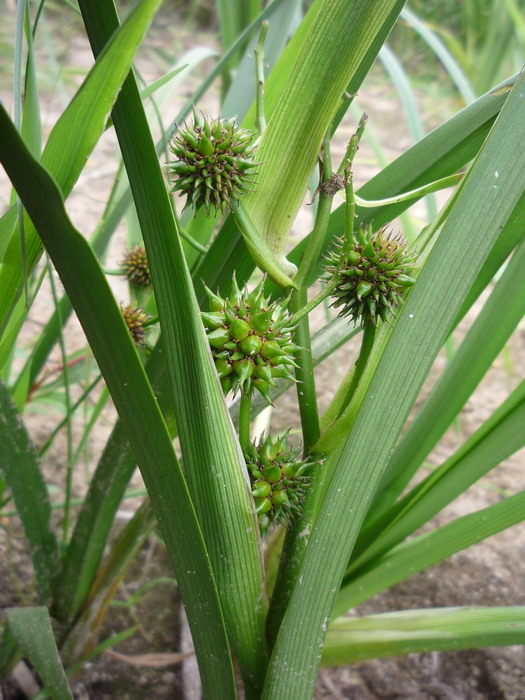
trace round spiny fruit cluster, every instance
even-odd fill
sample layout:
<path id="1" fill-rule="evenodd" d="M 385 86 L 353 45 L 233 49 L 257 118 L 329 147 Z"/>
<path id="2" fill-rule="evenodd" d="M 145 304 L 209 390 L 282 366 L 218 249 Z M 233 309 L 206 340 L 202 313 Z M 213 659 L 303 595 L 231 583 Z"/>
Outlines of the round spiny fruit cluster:
<path id="1" fill-rule="evenodd" d="M 150 317 L 141 307 L 135 304 L 120 305 L 120 308 L 127 326 L 134 341 L 137 346 L 144 346 L 146 342 L 146 332 L 145 325 Z"/>
<path id="2" fill-rule="evenodd" d="M 350 316 L 354 322 L 360 321 L 362 325 L 369 324 L 376 325 L 377 319 L 386 320 L 389 312 L 393 312 L 400 301 L 405 290 L 416 282 L 410 275 L 415 266 L 415 254 L 406 251 L 406 242 L 402 234 L 394 234 L 381 229 L 377 234 L 373 235 L 370 227 L 367 232 L 360 228 L 357 236 L 357 240 L 349 251 L 345 251 L 344 240 L 328 257 L 329 266 L 326 271 L 330 274 L 340 274 L 340 279 L 333 294 L 335 298 L 331 306 L 340 308 L 339 316 Z M 345 258 L 341 264 L 341 255 Z"/>
<path id="3" fill-rule="evenodd" d="M 263 292 L 264 280 L 250 293 L 245 289 L 241 292 L 234 277 L 230 297 L 224 299 L 205 288 L 210 302 L 210 312 L 202 312 L 202 318 L 207 331 L 207 336 L 224 391 L 250 393 L 256 388 L 269 403 L 269 388 L 275 385 L 275 378 L 295 379 L 289 368 L 296 365 L 291 355 L 298 349 L 291 339 L 292 328 L 288 327 L 289 318 L 283 305 L 265 300 Z"/>
<path id="4" fill-rule="evenodd" d="M 301 504 L 310 481 L 310 472 L 314 462 L 308 462 L 298 459 L 299 449 L 288 449 L 288 436 L 286 432 L 283 436 L 276 438 L 269 436 L 251 444 L 245 455 L 246 462 L 250 477 L 257 514 L 261 517 L 261 526 L 266 527 L 272 522 L 278 522 L 286 525 L 300 512 Z"/>
<path id="5" fill-rule="evenodd" d="M 151 285 L 151 279 L 148 261 L 146 251 L 143 246 L 137 245 L 127 252 L 121 262 L 120 266 L 130 283 L 134 284 L 141 287 L 147 287 Z"/>
<path id="6" fill-rule="evenodd" d="M 254 135 L 249 131 L 238 128 L 234 119 L 227 120 L 200 118 L 194 111 L 194 122 L 192 126 L 184 125 L 173 139 L 169 147 L 177 160 L 170 162 L 172 175 L 175 183 L 172 191 L 179 191 L 187 196 L 185 207 L 192 206 L 197 209 L 204 204 L 209 217 L 212 206 L 215 213 L 222 212 L 231 201 L 237 201 L 249 184 L 256 184 L 250 177 L 250 171 L 259 164 L 252 161 L 254 150 L 252 143 Z"/>

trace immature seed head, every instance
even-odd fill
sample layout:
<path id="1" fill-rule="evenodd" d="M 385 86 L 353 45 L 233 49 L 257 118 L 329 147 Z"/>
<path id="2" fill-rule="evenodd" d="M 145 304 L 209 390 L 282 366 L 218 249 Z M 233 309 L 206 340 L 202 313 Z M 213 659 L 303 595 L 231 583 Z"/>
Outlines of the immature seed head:
<path id="1" fill-rule="evenodd" d="M 256 173 L 252 170 L 259 164 L 253 161 L 254 147 L 252 143 L 254 136 L 252 132 L 238 128 L 235 119 L 228 120 L 201 118 L 194 112 L 194 123 L 189 127 L 186 123 L 171 140 L 170 148 L 176 159 L 170 163 L 171 174 L 174 184 L 173 191 L 178 191 L 186 196 L 185 208 L 192 205 L 196 209 L 204 205 L 207 215 L 224 211 L 231 201 L 237 201 L 250 184 L 255 184 L 252 177 Z"/>
<path id="2" fill-rule="evenodd" d="M 224 391 L 251 393 L 256 390 L 270 403 L 269 388 L 275 385 L 275 378 L 281 377 L 294 380 L 294 375 L 290 370 L 295 365 L 293 355 L 298 349 L 291 339 L 291 329 L 285 306 L 278 303 L 271 303 L 263 296 L 264 279 L 251 293 L 246 289 L 240 290 L 234 277 L 230 296 L 224 299 L 205 288 L 210 302 L 210 311 L 201 314 L 217 369 Z"/>
<path id="3" fill-rule="evenodd" d="M 263 531 L 273 522 L 288 525 L 301 510 L 301 504 L 311 479 L 311 469 L 314 463 L 299 459 L 299 449 L 289 449 L 288 444 L 288 432 L 279 437 L 263 437 L 250 445 L 245 455 L 246 462 L 251 481 L 252 493 Z"/>
<path id="4" fill-rule="evenodd" d="M 366 231 L 360 228 L 354 245 L 347 251 L 343 240 L 328 256 L 328 275 L 334 275 L 339 270 L 340 280 L 333 294 L 334 299 L 332 306 L 340 309 L 339 316 L 349 316 L 356 323 L 376 325 L 378 318 L 385 320 L 390 312 L 393 312 L 402 299 L 405 290 L 414 284 L 415 280 L 410 275 L 415 267 L 415 254 L 406 250 L 406 242 L 402 234 L 389 232 L 382 228 L 378 233 L 372 234 L 371 227 Z"/>
<path id="5" fill-rule="evenodd" d="M 131 335 L 134 341 L 137 346 L 144 346 L 146 341 L 146 334 L 145 323 L 149 320 L 149 316 L 141 307 L 136 304 L 121 304 L 120 308 Z"/>
<path id="6" fill-rule="evenodd" d="M 147 287 L 151 285 L 151 279 L 148 261 L 146 251 L 143 246 L 137 245 L 127 252 L 121 262 L 120 265 L 129 282 L 138 286 Z"/>

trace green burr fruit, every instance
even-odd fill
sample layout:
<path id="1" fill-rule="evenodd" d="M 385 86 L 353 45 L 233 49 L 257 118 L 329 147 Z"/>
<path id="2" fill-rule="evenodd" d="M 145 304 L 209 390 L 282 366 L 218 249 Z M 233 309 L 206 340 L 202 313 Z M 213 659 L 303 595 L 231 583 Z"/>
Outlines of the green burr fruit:
<path id="1" fill-rule="evenodd" d="M 299 449 L 288 447 L 288 433 L 278 437 L 263 437 L 257 442 L 251 443 L 245 452 L 245 457 L 254 495 L 256 508 L 260 518 L 261 529 L 264 534 L 271 523 L 276 522 L 288 525 L 296 514 L 301 512 L 301 504 L 311 479 L 311 473 L 314 463 L 298 459 Z"/>
<path id="2" fill-rule="evenodd" d="M 268 513 L 272 508 L 272 501 L 268 498 L 254 498 L 256 510 L 257 515 L 262 515 Z"/>
<path id="3" fill-rule="evenodd" d="M 204 205 L 207 215 L 223 213 L 232 201 L 236 201 L 254 183 L 253 178 L 258 163 L 254 162 L 254 133 L 239 128 L 234 120 L 210 119 L 206 117 L 201 118 L 194 112 L 192 125 L 186 124 L 180 128 L 169 145 L 175 159 L 169 163 L 171 176 L 174 184 L 172 191 L 178 191 L 186 196 L 185 208 L 192 205 L 196 210 Z"/>
<path id="4" fill-rule="evenodd" d="M 230 340 L 230 336 L 226 330 L 222 328 L 216 328 L 216 329 L 208 333 L 207 336 L 208 341 L 211 347 L 218 349 L 222 349 L 225 345 Z"/>
<path id="5" fill-rule="evenodd" d="M 231 375 L 230 389 L 235 393 L 239 391 L 247 394 L 257 390 L 270 404 L 269 388 L 275 385 L 275 377 L 284 377 L 293 381 L 295 375 L 283 365 L 294 366 L 293 356 L 299 348 L 290 340 L 293 330 L 290 326 L 286 308 L 278 302 L 270 302 L 264 298 L 264 278 L 251 292 L 240 288 L 234 278 L 230 296 L 224 299 L 207 288 L 206 293 L 210 302 L 210 312 L 202 312 L 203 322 L 207 330 L 207 335 L 220 379 Z"/>
<path id="6" fill-rule="evenodd" d="M 410 273 L 415 269 L 416 255 L 406 249 L 406 242 L 402 236 L 382 229 L 374 235 L 370 226 L 367 230 L 360 228 L 353 246 L 348 252 L 343 241 L 328 256 L 327 276 L 338 275 L 338 282 L 333 294 L 334 299 L 332 305 L 339 309 L 339 315 L 348 316 L 356 323 L 376 325 L 377 319 L 386 320 L 401 300 L 406 289 L 413 285 L 415 281 Z"/>

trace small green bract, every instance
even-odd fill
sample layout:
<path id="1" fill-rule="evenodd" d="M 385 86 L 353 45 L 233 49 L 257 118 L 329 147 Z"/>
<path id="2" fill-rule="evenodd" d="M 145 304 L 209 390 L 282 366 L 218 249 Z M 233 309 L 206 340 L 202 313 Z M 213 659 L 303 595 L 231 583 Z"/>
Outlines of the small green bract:
<path id="1" fill-rule="evenodd" d="M 224 391 L 250 393 L 256 390 L 270 403 L 269 391 L 278 377 L 295 380 L 290 368 L 296 365 L 292 357 L 298 348 L 291 340 L 292 329 L 289 325 L 289 318 L 285 306 L 278 303 L 271 303 L 263 297 L 264 278 L 251 293 L 246 289 L 240 290 L 234 277 L 230 296 L 225 300 L 206 288 L 210 304 L 210 311 L 201 314 L 217 369 Z"/>
<path id="2" fill-rule="evenodd" d="M 169 146 L 176 159 L 169 163 L 174 185 L 172 191 L 179 191 L 187 197 L 184 209 L 191 205 L 196 210 L 204 205 L 208 216 L 222 212 L 233 201 L 237 201 L 241 195 L 249 186 L 255 184 L 251 176 L 255 174 L 252 169 L 259 165 L 252 160 L 255 148 L 253 144 L 254 133 L 237 127 L 235 119 L 228 120 L 201 118 L 194 112 L 194 121 L 192 126 L 184 125 L 173 138 Z"/>
<path id="3" fill-rule="evenodd" d="M 383 228 L 376 234 L 372 234 L 370 226 L 367 232 L 360 228 L 353 246 L 347 251 L 345 241 L 341 240 L 336 248 L 329 253 L 327 272 L 329 276 L 339 274 L 340 278 L 333 295 L 334 299 L 332 306 L 340 309 L 339 316 L 348 316 L 356 323 L 376 325 L 378 318 L 386 320 L 389 313 L 394 311 L 401 300 L 405 290 L 416 282 L 410 275 L 415 267 L 415 254 L 406 250 L 406 242 L 402 234 L 389 232 Z"/>

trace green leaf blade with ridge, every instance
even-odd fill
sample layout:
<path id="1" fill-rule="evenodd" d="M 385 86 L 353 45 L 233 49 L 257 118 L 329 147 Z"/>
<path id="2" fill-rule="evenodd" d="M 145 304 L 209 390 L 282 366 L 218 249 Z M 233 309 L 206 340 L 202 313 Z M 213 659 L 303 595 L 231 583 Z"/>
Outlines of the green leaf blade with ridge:
<path id="1" fill-rule="evenodd" d="M 503 607 L 467 607 L 414 610 L 386 613 L 358 618 L 339 618 L 330 624 L 325 648 L 321 665 L 328 666 L 354 663 L 374 658 L 382 658 L 404 654 L 523 644 L 525 640 L 525 606 Z"/>
<path id="2" fill-rule="evenodd" d="M 345 581 L 339 593 L 334 609 L 334 616 L 341 615 L 378 593 L 443 560 L 501 531 L 525 520 L 525 492 L 521 492 L 500 502 L 456 519 L 439 528 L 404 542 L 373 562 L 361 572 Z"/>
<path id="3" fill-rule="evenodd" d="M 264 164 L 260 169 L 257 188 L 243 197 L 243 203 L 256 228 L 274 254 L 282 260 L 285 240 L 303 198 L 327 128 L 337 111 L 344 92 L 360 65 L 374 39 L 396 4 L 395 0 L 381 0 L 372 4 L 359 0 L 349 3 L 344 0 L 323 3 L 311 26 L 285 88 L 264 132 L 257 154 L 257 159 Z"/>
<path id="4" fill-rule="evenodd" d="M 7 386 L 0 380 L 0 459 L 0 470 L 11 493 L 25 532 L 35 571 L 41 602 L 48 602 L 52 594 L 58 567 L 59 558 L 58 545 L 51 527 L 51 507 L 45 482 L 38 466 L 36 453 L 19 414 L 14 405 Z"/>
<path id="5" fill-rule="evenodd" d="M 7 623 L 24 656 L 28 658 L 49 690 L 54 700 L 72 700 L 73 697 L 59 655 L 52 628 L 48 610 L 44 607 L 22 607 L 7 609 Z"/>
<path id="6" fill-rule="evenodd" d="M 240 664 L 245 682 L 256 688 L 261 685 L 267 653 L 264 632 L 266 598 L 256 516 L 243 459 L 213 363 L 191 277 L 184 257 L 165 182 L 134 77 L 130 75 L 125 82 L 112 114 L 146 247 L 158 309 L 168 373 L 167 388 L 171 395 L 188 485 L 210 557 L 232 648 Z M 107 0 L 81 0 L 80 7 L 95 56 L 119 21 L 112 3 Z"/>
<path id="7" fill-rule="evenodd" d="M 80 321 L 111 394 L 116 408 L 124 423 L 158 520 L 187 610 L 203 683 L 211 697 L 235 698 L 235 687 L 228 641 L 212 570 L 192 502 L 169 433 L 122 315 L 93 252 L 84 238 L 72 225 L 67 216 L 59 189 L 45 169 L 31 157 L 4 109 L 0 105 L 0 159 L 39 232 Z"/>

